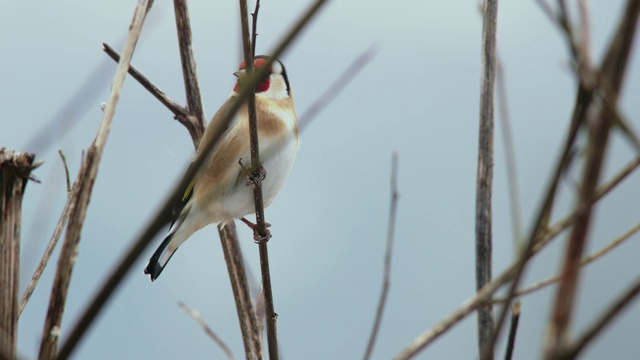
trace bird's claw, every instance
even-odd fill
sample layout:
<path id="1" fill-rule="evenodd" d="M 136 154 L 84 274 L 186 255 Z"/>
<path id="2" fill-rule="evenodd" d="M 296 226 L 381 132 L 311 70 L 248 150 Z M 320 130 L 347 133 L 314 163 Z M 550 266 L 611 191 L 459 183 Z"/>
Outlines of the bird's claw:
<path id="1" fill-rule="evenodd" d="M 243 217 L 239 219 L 244 223 L 251 229 L 253 230 L 254 236 L 253 235 L 255 244 L 256 243 L 267 242 L 272 236 L 268 228 L 271 227 L 271 223 L 265 222 L 265 235 L 263 236 L 259 233 L 258 228 L 258 226 L 250 221 Z"/>
<path id="2" fill-rule="evenodd" d="M 246 186 L 252 186 L 262 182 L 266 178 L 266 174 L 267 174 L 266 170 L 261 164 L 257 172 L 250 173 L 246 182 L 245 181 Z"/>
<path id="3" fill-rule="evenodd" d="M 254 235 L 253 237 L 256 244 L 269 242 L 268 241 L 272 236 L 270 232 L 266 227 L 265 230 L 265 234 L 264 236 L 260 235 L 257 228 L 255 228 L 254 230 L 253 228 Z"/>

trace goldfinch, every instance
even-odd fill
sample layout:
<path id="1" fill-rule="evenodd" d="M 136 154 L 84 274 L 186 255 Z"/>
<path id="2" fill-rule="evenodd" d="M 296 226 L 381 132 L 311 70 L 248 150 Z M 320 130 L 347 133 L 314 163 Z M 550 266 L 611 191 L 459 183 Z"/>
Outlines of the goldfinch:
<path id="1" fill-rule="evenodd" d="M 150 259 L 144 271 L 153 282 L 159 275 L 177 249 L 194 233 L 209 224 L 223 224 L 239 218 L 249 225 L 253 225 L 243 217 L 255 212 L 253 188 L 247 185 L 247 173 L 245 169 L 251 166 L 249 125 L 247 106 L 242 106 L 233 119 L 219 142 L 186 191 L 167 236 Z M 278 194 L 290 172 L 296 156 L 298 144 L 298 128 L 293 96 L 285 69 L 280 61 L 276 60 L 272 63 L 269 75 L 255 90 L 260 156 L 261 161 L 266 172 L 266 177 L 262 183 L 264 206 L 269 206 Z M 243 61 L 238 72 L 234 73 L 238 79 L 228 99 L 216 113 L 210 123 L 216 122 L 223 116 L 238 93 L 245 70 Z M 255 60 L 255 68 L 263 66 L 268 58 L 264 56 L 257 56 Z M 198 152 L 202 151 L 202 145 L 208 137 L 209 126 L 205 132 Z"/>

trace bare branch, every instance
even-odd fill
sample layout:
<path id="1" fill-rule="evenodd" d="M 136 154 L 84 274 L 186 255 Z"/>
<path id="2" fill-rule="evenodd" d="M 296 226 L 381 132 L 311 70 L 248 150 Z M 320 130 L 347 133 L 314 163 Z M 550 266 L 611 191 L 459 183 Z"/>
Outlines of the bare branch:
<path id="1" fill-rule="evenodd" d="M 600 107 L 594 110 L 594 120 L 589 127 L 589 145 L 580 190 L 575 223 L 570 235 L 562 270 L 562 278 L 556 296 L 552 318 L 547 337 L 547 353 L 549 357 L 553 357 L 557 350 L 565 346 L 577 289 L 581 257 L 585 247 L 592 213 L 592 206 L 596 193 L 596 189 L 600 174 L 613 120 L 611 116 Z M 629 0 L 619 27 L 616 36 L 610 46 L 602 66 L 600 73 L 605 79 L 605 83 L 609 83 L 616 94 L 619 92 L 628 61 L 630 49 L 635 33 L 637 21 L 640 14 L 640 2 Z"/>
<path id="2" fill-rule="evenodd" d="M 196 135 L 192 133 L 191 127 L 194 125 L 188 121 L 188 110 L 172 100 L 161 90 L 147 78 L 143 75 L 134 67 L 130 65 L 128 72 L 137 81 L 173 113 L 176 119 L 187 128 L 192 136 L 192 137 Z M 110 45 L 103 42 L 103 51 L 118 63 L 120 56 Z"/>
<path id="3" fill-rule="evenodd" d="M 482 59 L 482 74 L 480 104 L 478 158 L 476 192 L 475 244 L 476 262 L 476 289 L 480 290 L 485 284 L 491 281 L 492 275 L 492 206 L 493 155 L 494 117 L 494 100 L 496 69 L 496 41 L 498 0 L 485 0 L 483 4 Z M 493 346 L 492 339 L 494 331 L 493 310 L 491 305 L 478 310 L 478 342 L 480 358 L 488 360 L 493 359 Z"/>
<path id="4" fill-rule="evenodd" d="M 224 256 L 228 271 L 236 305 L 245 352 L 247 359 L 262 359 L 262 344 L 260 338 L 260 333 L 258 323 L 251 299 L 245 270 L 243 257 L 234 222 L 230 222 L 222 226 L 218 226 L 219 233 Z"/>
<path id="5" fill-rule="evenodd" d="M 198 139 L 198 143 L 194 141 L 194 145 L 197 150 L 199 141 L 202 137 L 204 128 L 204 114 L 199 86 L 196 71 L 196 65 L 192 47 L 192 37 L 186 0 L 174 0 L 174 6 L 179 43 L 179 45 L 187 102 L 187 107 L 189 115 L 189 122 L 194 125 L 188 128 L 190 132 L 192 128 L 197 132 L 191 138 Z"/>
<path id="6" fill-rule="evenodd" d="M 80 237 L 97 172 L 110 130 L 115 111 L 133 52 L 141 31 L 149 2 L 148 0 L 141 0 L 137 3 L 135 13 L 131 23 L 129 35 L 126 42 L 122 58 L 118 65 L 106 109 L 97 134 L 88 152 L 80 173 L 73 187 L 78 187 L 78 195 L 70 212 L 65 240 L 61 250 L 51 295 L 40 348 L 39 359 L 52 359 L 56 357 L 59 331 L 65 306 L 67 293 L 75 260 L 77 256 Z M 56 358 L 65 359 L 70 355 L 72 348 L 63 347 Z"/>
<path id="7" fill-rule="evenodd" d="M 269 360 L 277 360 L 279 356 L 276 322 L 277 316 L 274 309 L 270 271 L 267 242 L 271 236 L 268 232 L 264 216 L 264 208 L 262 188 L 261 184 L 263 168 L 260 158 L 255 95 L 252 87 L 252 91 L 247 98 L 248 117 L 250 134 L 250 148 L 252 175 L 249 179 L 253 185 L 254 204 L 256 223 L 254 230 L 254 237 L 258 243 L 260 258 L 260 265 L 262 277 L 262 284 L 264 293 Z M 242 32 L 242 39 L 246 74 L 250 76 L 254 75 L 254 55 L 251 47 L 255 48 L 255 44 L 251 45 L 251 40 L 248 19 L 247 0 L 239 0 Z M 254 15 L 254 38 L 257 25 L 257 11 Z"/>
<path id="8" fill-rule="evenodd" d="M 193 319 L 202 327 L 205 332 L 223 351 L 228 359 L 233 360 L 234 357 L 231 351 L 224 341 L 220 339 L 210 327 L 206 323 L 202 318 L 198 312 L 190 308 L 182 302 L 179 302 L 178 305 L 181 310 L 187 314 Z"/>
<path id="9" fill-rule="evenodd" d="M 384 263 L 383 279 L 382 288 L 379 300 L 373 327 L 363 359 L 367 360 L 371 357 L 381 322 L 390 284 L 391 262 L 395 230 L 395 226 L 398 200 L 399 196 L 397 184 L 398 162 L 398 154 L 394 152 L 392 156 L 391 185 L 391 203 L 389 212 L 388 225 L 387 242 Z"/>
<path id="10" fill-rule="evenodd" d="M 260 159 L 255 98 L 255 93 L 251 92 L 247 99 L 247 105 L 249 117 L 250 143 L 251 163 L 252 177 L 251 181 L 254 185 L 254 197 L 256 220 L 256 228 L 259 235 L 264 238 L 267 238 L 267 231 L 264 218 L 264 206 L 262 196 L 261 178 L 259 172 L 262 165 Z M 248 76 L 254 75 L 254 57 L 251 51 L 251 37 L 248 22 L 248 13 L 246 0 L 239 0 L 242 31 L 245 71 Z"/>
<path id="11" fill-rule="evenodd" d="M 71 191 L 71 185 L 69 171 L 64 153 L 59 148 L 59 154 L 63 163 L 64 168 L 65 172 L 66 183 L 67 189 L 67 193 L 70 193 Z"/>

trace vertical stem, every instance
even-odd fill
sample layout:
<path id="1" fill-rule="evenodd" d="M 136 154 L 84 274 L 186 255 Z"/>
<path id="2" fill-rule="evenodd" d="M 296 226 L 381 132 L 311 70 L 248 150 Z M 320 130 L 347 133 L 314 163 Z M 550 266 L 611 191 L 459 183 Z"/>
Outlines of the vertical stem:
<path id="1" fill-rule="evenodd" d="M 491 281 L 492 255 L 491 204 L 493 169 L 493 140 L 494 118 L 494 96 L 496 72 L 496 42 L 497 0 L 485 0 L 483 6 L 482 65 L 483 63 L 480 105 L 480 121 L 478 162 L 476 196 L 476 289 L 480 290 L 484 285 Z M 478 341 L 481 358 L 493 359 L 493 350 L 487 348 L 490 344 L 494 329 L 493 318 L 493 310 L 491 305 L 478 310 Z"/>
<path id="2" fill-rule="evenodd" d="M 21 220 L 21 205 L 24 192 L 32 167 L 35 155 L 30 153 L 18 153 L 0 148 L 0 293 L 0 355 L 16 359 L 17 347 L 19 275 L 20 236 Z"/>
<path id="3" fill-rule="evenodd" d="M 204 113 L 196 71 L 195 59 L 193 55 L 192 42 L 192 35 L 190 25 L 190 21 L 188 13 L 187 0 L 174 0 L 174 6 L 182 67 L 187 101 L 187 109 L 190 117 L 189 122 L 195 125 L 188 127 L 196 149 L 203 134 L 204 126 Z"/>
<path id="4" fill-rule="evenodd" d="M 267 235 L 264 216 L 264 208 L 261 184 L 259 180 L 261 165 L 259 154 L 258 133 L 255 98 L 255 93 L 252 91 L 247 99 L 249 118 L 251 156 L 254 187 L 254 198 L 256 222 L 256 228 L 259 235 L 263 237 Z M 264 293 L 268 349 L 270 360 L 276 360 L 279 358 L 276 326 L 277 317 L 275 313 L 273 302 L 268 253 L 267 240 L 258 242 L 260 257 L 260 263 Z M 245 71 L 247 76 L 251 77 L 254 72 L 254 57 L 252 52 L 251 39 L 249 30 L 247 5 L 246 0 L 239 0 L 241 16 L 243 48 L 245 63 Z"/>
<path id="5" fill-rule="evenodd" d="M 267 242 L 265 241 L 259 243 L 260 263 L 262 278 L 262 282 L 265 300 L 265 308 L 268 348 L 270 360 L 277 360 L 279 357 L 277 335 L 277 314 L 275 313 L 271 288 L 270 270 L 268 253 Z"/>
<path id="6" fill-rule="evenodd" d="M 239 319 L 241 332 L 246 355 L 246 359 L 262 359 L 262 348 L 259 335 L 260 333 L 248 286 L 242 253 L 239 244 L 235 224 L 233 221 L 218 227 L 218 228 L 224 255 L 229 274 Z"/>

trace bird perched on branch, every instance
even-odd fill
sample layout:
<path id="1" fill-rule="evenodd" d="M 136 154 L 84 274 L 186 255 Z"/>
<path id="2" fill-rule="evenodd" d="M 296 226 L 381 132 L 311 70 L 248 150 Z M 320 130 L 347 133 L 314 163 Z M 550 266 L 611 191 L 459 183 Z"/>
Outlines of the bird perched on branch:
<path id="1" fill-rule="evenodd" d="M 243 217 L 255 212 L 253 189 L 249 186 L 247 169 L 251 167 L 249 124 L 247 106 L 242 106 L 233 119 L 218 144 L 191 183 L 181 200 L 168 234 L 151 258 L 144 271 L 152 281 L 158 277 L 177 248 L 194 233 L 209 224 L 224 224 L 235 219 L 240 219 L 252 228 L 256 235 L 255 226 Z M 263 199 L 265 208 L 272 203 L 287 178 L 296 157 L 298 141 L 297 115 L 294 106 L 293 96 L 284 66 L 276 59 L 272 64 L 267 78 L 257 86 L 255 92 L 260 158 L 267 176 L 262 182 Z M 240 83 L 245 76 L 245 62 L 240 65 L 240 70 L 234 74 L 238 79 L 228 99 L 216 113 L 210 123 L 214 123 L 222 118 L 238 94 Z M 269 58 L 259 55 L 255 60 L 255 68 L 264 66 Z M 197 152 L 200 153 L 212 127 L 207 127 Z"/>

